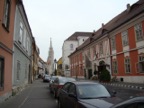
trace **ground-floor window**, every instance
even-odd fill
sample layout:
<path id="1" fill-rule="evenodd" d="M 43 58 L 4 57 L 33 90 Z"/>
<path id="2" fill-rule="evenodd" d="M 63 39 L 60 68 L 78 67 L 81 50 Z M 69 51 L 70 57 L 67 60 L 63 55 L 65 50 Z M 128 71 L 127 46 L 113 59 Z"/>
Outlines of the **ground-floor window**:
<path id="1" fill-rule="evenodd" d="M 112 63 L 113 69 L 113 73 L 116 74 L 118 73 L 117 61 L 115 59 Z"/>
<path id="2" fill-rule="evenodd" d="M 0 57 L 0 90 L 2 90 L 4 86 L 4 58 Z"/>
<path id="3" fill-rule="evenodd" d="M 144 73 L 144 55 L 140 55 L 139 58 L 138 69 L 140 73 Z"/>
<path id="4" fill-rule="evenodd" d="M 130 73 L 130 60 L 128 56 L 126 59 L 125 57 L 125 71 L 126 73 Z"/>

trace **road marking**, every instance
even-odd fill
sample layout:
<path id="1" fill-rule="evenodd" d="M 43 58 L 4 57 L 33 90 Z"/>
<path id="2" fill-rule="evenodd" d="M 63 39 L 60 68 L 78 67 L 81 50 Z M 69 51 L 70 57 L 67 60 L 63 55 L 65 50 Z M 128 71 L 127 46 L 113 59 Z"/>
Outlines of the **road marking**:
<path id="1" fill-rule="evenodd" d="M 24 103 L 25 103 L 28 98 L 28 95 L 24 100 L 18 107 L 19 108 L 21 108 Z"/>

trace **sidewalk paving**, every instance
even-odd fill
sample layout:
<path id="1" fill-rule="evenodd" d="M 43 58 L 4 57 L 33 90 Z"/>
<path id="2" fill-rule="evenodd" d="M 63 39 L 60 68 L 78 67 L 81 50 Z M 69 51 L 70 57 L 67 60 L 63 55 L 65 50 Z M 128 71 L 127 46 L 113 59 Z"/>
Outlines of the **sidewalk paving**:
<path id="1" fill-rule="evenodd" d="M 122 82 L 111 82 L 107 83 L 101 83 L 105 85 L 115 86 L 128 88 L 132 88 L 142 90 L 144 89 L 144 83 L 142 84 L 138 83 L 134 83 Z"/>
<path id="2" fill-rule="evenodd" d="M 105 85 L 114 86 L 128 88 L 132 88 L 140 90 L 144 90 L 144 83 L 136 83 L 122 82 L 119 81 L 115 82 L 100 82 L 101 84 Z M 86 80 L 99 82 L 100 81 L 96 80 L 84 79 L 79 79 L 78 77 L 78 80 Z"/>

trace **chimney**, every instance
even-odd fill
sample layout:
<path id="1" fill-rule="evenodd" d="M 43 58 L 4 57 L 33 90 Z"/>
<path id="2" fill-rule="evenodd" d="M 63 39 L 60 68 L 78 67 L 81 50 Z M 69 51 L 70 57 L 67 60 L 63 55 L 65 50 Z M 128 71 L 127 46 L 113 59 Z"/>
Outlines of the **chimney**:
<path id="1" fill-rule="evenodd" d="M 104 23 L 102 23 L 102 27 L 104 30 Z"/>
<path id="2" fill-rule="evenodd" d="M 127 12 L 131 11 L 130 10 L 130 4 L 127 4 Z"/>

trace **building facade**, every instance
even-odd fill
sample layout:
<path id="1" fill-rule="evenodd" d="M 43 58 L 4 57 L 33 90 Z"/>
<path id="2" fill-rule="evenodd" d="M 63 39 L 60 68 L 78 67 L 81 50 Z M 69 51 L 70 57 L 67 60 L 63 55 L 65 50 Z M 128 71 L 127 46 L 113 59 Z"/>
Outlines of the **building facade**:
<path id="1" fill-rule="evenodd" d="M 139 1 L 131 6 L 128 3 L 127 8 L 121 15 L 117 16 L 121 19 L 116 20 L 120 22 L 120 24 L 115 23 L 114 22 L 115 26 L 114 30 L 110 32 L 111 50 L 111 59 L 113 67 L 112 70 L 112 75 L 117 77 L 120 81 L 129 82 L 144 83 L 144 10 L 143 12 L 144 1 L 140 0 Z M 119 17 L 124 16 L 121 18 Z"/>
<path id="2" fill-rule="evenodd" d="M 63 76 L 64 74 L 62 70 L 62 56 L 57 62 L 57 75 L 59 75 Z"/>
<path id="3" fill-rule="evenodd" d="M 13 36 L 14 26 L 14 22 L 16 6 L 18 0 L 12 0 L 10 3 L 10 0 L 0 0 L 0 102 L 3 101 L 10 96 L 11 96 L 12 92 L 12 65 L 13 49 Z"/>
<path id="4" fill-rule="evenodd" d="M 118 15 L 107 23 L 106 25 L 102 24 L 102 27 L 95 32 L 92 37 L 91 37 L 85 42 L 82 45 L 78 47 L 76 51 L 69 56 L 71 63 L 71 70 L 72 76 L 78 76 L 80 72 L 82 72 L 81 76 L 83 75 L 88 78 L 92 75 L 95 70 L 99 72 L 100 72 L 102 68 L 106 68 L 110 73 L 112 77 L 116 77 L 118 81 L 127 82 L 140 83 L 144 83 L 144 13 L 143 9 L 144 5 L 144 1 L 143 0 L 139 0 L 139 1 L 130 6 L 131 5 L 127 4 L 126 9 L 122 13 Z M 82 54 L 84 56 L 81 56 L 81 52 Z M 84 66 L 81 68 L 82 64 Z M 80 70 L 80 68 L 82 69 L 84 70 Z M 73 72 L 78 72 L 78 75 L 77 73 Z"/>
<path id="5" fill-rule="evenodd" d="M 102 68 L 106 67 L 106 68 L 111 74 L 111 67 L 110 56 L 109 39 L 107 33 L 103 32 L 104 29 L 103 28 L 104 25 L 102 25 L 102 28 L 101 28 L 97 31 L 93 33 L 91 37 L 90 37 L 80 46 L 76 48 L 76 51 L 69 56 L 71 67 L 71 75 L 74 77 L 79 78 L 83 78 L 90 79 L 94 74 L 94 72 L 97 72 L 98 75 L 101 72 Z"/>
<path id="6" fill-rule="evenodd" d="M 68 56 L 76 50 L 76 48 L 86 41 L 92 34 L 91 32 L 76 32 L 69 37 L 69 38 L 64 41 L 62 48 L 62 69 L 65 76 L 70 76 L 70 62 Z"/>
<path id="7" fill-rule="evenodd" d="M 14 30 L 14 37 L 13 42 L 14 40 L 13 51 L 14 51 L 13 56 L 13 63 L 12 80 L 13 92 L 14 94 L 18 92 L 19 92 L 19 90 L 23 89 L 27 84 L 32 82 L 32 39 L 33 41 L 32 36 L 33 38 L 31 30 L 24 7 L 22 1 L 19 1 L 16 7 L 15 17 Z"/>
<path id="8" fill-rule="evenodd" d="M 37 79 L 39 74 L 38 69 L 39 56 L 40 52 L 38 46 L 37 47 L 35 39 L 33 36 L 32 46 L 32 50 L 33 48 L 32 53 L 32 81 L 36 79 L 36 77 Z"/>

